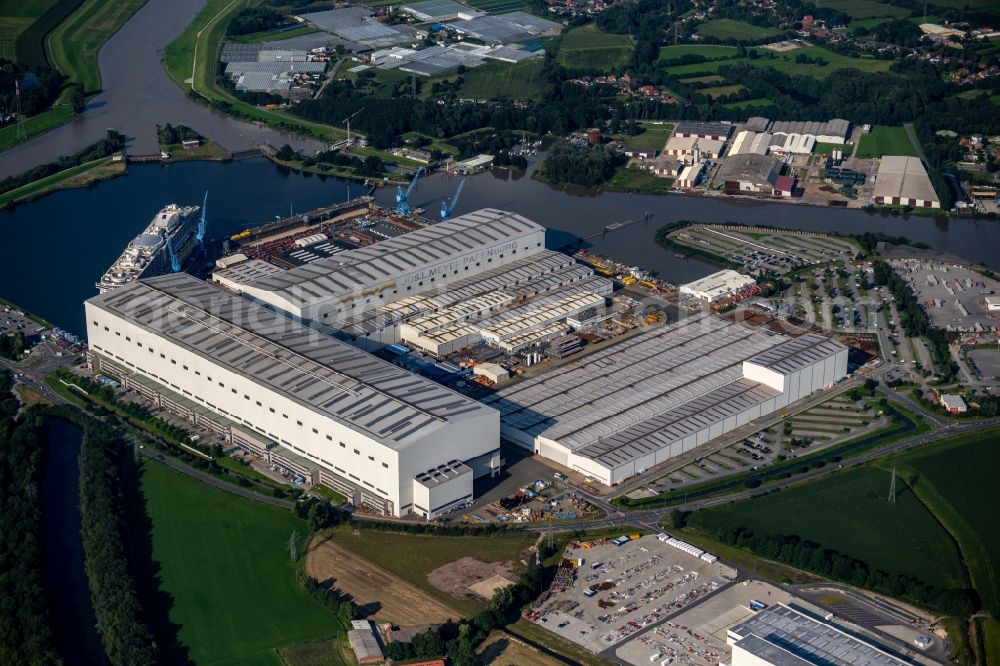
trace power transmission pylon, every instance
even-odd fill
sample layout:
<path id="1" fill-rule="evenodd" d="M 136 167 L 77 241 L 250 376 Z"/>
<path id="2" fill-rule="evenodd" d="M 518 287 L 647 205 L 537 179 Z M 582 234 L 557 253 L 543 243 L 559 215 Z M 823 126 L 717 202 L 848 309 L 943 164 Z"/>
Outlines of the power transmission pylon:
<path id="1" fill-rule="evenodd" d="M 888 499 L 888 503 L 896 503 L 896 474 L 894 466 L 892 469 L 891 478 L 890 489 Z"/>
<path id="2" fill-rule="evenodd" d="M 290 559 L 294 563 L 297 559 L 297 541 L 299 536 L 299 532 L 295 529 L 290 536 L 288 544 L 289 549 Z"/>

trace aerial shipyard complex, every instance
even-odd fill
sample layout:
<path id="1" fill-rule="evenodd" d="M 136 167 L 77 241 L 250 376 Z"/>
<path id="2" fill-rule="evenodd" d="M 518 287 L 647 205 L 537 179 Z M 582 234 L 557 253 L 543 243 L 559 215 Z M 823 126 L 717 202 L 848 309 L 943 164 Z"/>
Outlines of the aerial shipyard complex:
<path id="1" fill-rule="evenodd" d="M 321 234 L 297 239 L 279 261 L 238 253 L 220 260 L 209 282 L 180 272 L 128 282 L 86 302 L 90 365 L 95 371 L 111 373 L 131 389 L 252 456 L 343 492 L 353 505 L 386 515 L 434 518 L 473 502 L 473 480 L 499 471 L 501 437 L 605 485 L 614 485 L 841 380 L 847 373 L 848 348 L 816 333 L 795 337 L 763 331 L 705 313 L 664 325 L 637 327 L 615 340 L 595 335 L 596 323 L 624 317 L 613 283 L 565 254 L 545 249 L 545 228 L 517 214 L 486 208 L 432 225 L 369 231 L 370 242 L 352 245 Z M 712 286 L 695 285 L 690 291 L 714 299 Z M 593 349 L 567 359 L 585 343 Z"/>

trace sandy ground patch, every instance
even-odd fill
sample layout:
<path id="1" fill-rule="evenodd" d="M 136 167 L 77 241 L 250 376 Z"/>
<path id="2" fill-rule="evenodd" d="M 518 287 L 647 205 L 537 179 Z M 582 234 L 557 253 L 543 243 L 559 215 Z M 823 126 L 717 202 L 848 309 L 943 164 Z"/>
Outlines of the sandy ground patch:
<path id="1" fill-rule="evenodd" d="M 565 662 L 554 659 L 512 637 L 500 632 L 494 632 L 484 642 L 478 651 L 480 663 L 486 666 L 524 666 L 529 664 L 533 666 L 564 666 Z"/>
<path id="2" fill-rule="evenodd" d="M 516 580 L 515 568 L 512 562 L 502 562 L 486 563 L 470 557 L 464 557 L 444 565 L 430 572 L 427 576 L 428 582 L 436 588 L 456 598 L 477 600 L 482 596 L 471 588 L 498 575 L 510 581 Z"/>
<path id="3" fill-rule="evenodd" d="M 367 616 L 374 619 L 390 622 L 399 627 L 411 627 L 442 623 L 450 619 L 458 618 L 460 614 L 410 583 L 368 562 L 354 553 L 339 546 L 327 537 L 317 536 L 312 540 L 305 562 L 306 573 L 321 582 L 333 580 L 332 587 L 351 596 Z"/>
<path id="4" fill-rule="evenodd" d="M 471 585 L 470 584 L 469 589 L 480 596 L 486 599 L 492 599 L 496 590 L 512 585 L 514 582 L 500 575 L 495 575 L 485 580 Z"/>

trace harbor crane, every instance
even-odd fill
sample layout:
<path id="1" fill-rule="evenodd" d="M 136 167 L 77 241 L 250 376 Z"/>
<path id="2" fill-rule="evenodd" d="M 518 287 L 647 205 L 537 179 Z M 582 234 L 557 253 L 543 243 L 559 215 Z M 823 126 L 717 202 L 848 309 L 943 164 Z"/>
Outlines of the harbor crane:
<path id="1" fill-rule="evenodd" d="M 172 237 L 168 233 L 166 236 L 166 244 L 170 259 L 171 265 L 171 271 L 175 273 L 180 271 L 181 267 L 179 259 L 173 246 Z"/>
<path id="2" fill-rule="evenodd" d="M 419 167 L 415 173 L 407 189 L 404 191 L 401 185 L 397 185 L 397 192 L 396 196 L 397 206 L 396 212 L 401 215 L 411 212 L 411 207 L 409 206 L 408 199 L 414 188 L 416 183 L 423 171 L 423 167 Z"/>
<path id="3" fill-rule="evenodd" d="M 453 197 L 442 201 L 440 213 L 441 220 L 445 221 L 449 219 L 454 209 L 457 205 L 463 190 L 466 179 L 463 177 Z"/>
<path id="4" fill-rule="evenodd" d="M 206 252 L 204 244 L 204 239 L 206 234 L 207 226 L 206 216 L 207 214 L 207 203 L 208 191 L 206 191 L 204 196 L 203 203 L 201 208 L 198 228 L 196 236 L 196 240 L 201 250 L 202 254 Z"/>
<path id="5" fill-rule="evenodd" d="M 364 111 L 364 107 L 363 107 L 343 120 L 346 125 L 347 135 L 346 140 L 349 146 L 351 142 L 351 128 L 350 124 L 351 120 L 363 111 Z"/>

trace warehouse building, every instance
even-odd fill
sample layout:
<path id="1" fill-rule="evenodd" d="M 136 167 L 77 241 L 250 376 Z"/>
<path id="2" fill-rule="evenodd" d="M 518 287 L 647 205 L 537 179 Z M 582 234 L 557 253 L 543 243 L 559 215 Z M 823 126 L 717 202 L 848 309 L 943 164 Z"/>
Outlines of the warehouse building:
<path id="1" fill-rule="evenodd" d="M 501 412 L 501 433 L 515 443 L 611 486 L 700 446 L 755 419 L 777 411 L 843 378 L 847 372 L 847 348 L 822 336 L 809 334 L 796 338 L 768 334 L 704 314 L 640 335 L 563 365 L 550 372 L 501 389 L 483 401 Z"/>
<path id="2" fill-rule="evenodd" d="M 702 179 L 704 175 L 705 166 L 704 162 L 697 162 L 697 163 L 685 166 L 678 175 L 676 182 L 676 186 L 680 188 L 685 188 L 689 189 L 695 187 Z"/>
<path id="3" fill-rule="evenodd" d="M 734 139 L 732 145 L 728 154 L 731 156 L 741 154 L 753 153 L 761 155 L 766 155 L 769 151 L 772 138 L 771 134 L 764 132 L 756 132 L 745 130 L 738 133 Z"/>
<path id="4" fill-rule="evenodd" d="M 919 158 L 907 156 L 884 156 L 879 165 L 876 177 L 873 200 L 878 204 L 889 205 L 907 205 L 917 207 L 940 208 L 941 204 L 925 168 Z"/>
<path id="5" fill-rule="evenodd" d="M 668 139 L 662 152 L 668 156 L 682 158 L 690 158 L 696 162 L 702 159 L 717 159 L 721 154 L 725 146 L 725 140 L 708 139 L 690 136 L 684 137 L 675 135 Z"/>
<path id="6" fill-rule="evenodd" d="M 782 169 L 782 162 L 774 156 L 752 152 L 736 154 L 730 154 L 722 163 L 715 177 L 715 183 L 723 183 L 728 193 L 758 193 L 773 194 Z"/>
<path id="7" fill-rule="evenodd" d="M 783 604 L 774 604 L 727 630 L 727 642 L 732 648 L 731 666 L 812 666 L 816 664 L 850 664 L 870 666 L 903 666 L 910 663 L 894 656 L 875 644 L 865 640 L 856 634 L 845 632 L 838 627 Z"/>
<path id="8" fill-rule="evenodd" d="M 712 303 L 738 292 L 747 287 L 753 286 L 756 282 L 752 277 L 738 273 L 730 269 L 724 269 L 693 282 L 682 285 L 679 289 L 680 294 L 688 296 Z"/>
<path id="9" fill-rule="evenodd" d="M 746 130 L 789 136 L 793 134 L 811 136 L 815 142 L 825 143 L 844 144 L 847 140 L 850 128 L 850 122 L 843 119 L 832 119 L 826 122 L 808 121 L 772 121 L 768 118 L 758 117 L 751 117 L 746 124 Z"/>
<path id="10" fill-rule="evenodd" d="M 499 418 L 495 410 L 381 360 L 350 345 L 182 272 L 145 280 L 89 299 L 85 304 L 92 369 L 120 376 L 124 384 L 194 423 L 215 430 L 229 443 L 270 463 L 343 492 L 355 504 L 368 506 L 387 515 L 434 517 L 472 499 L 473 478 L 493 473 L 499 468 Z"/>
<path id="11" fill-rule="evenodd" d="M 460 280 L 506 265 L 543 250 L 545 231 L 543 227 L 517 214 L 493 209 L 484 209 L 405 234 L 258 279 L 244 282 L 234 278 L 230 268 L 213 273 L 213 279 L 256 300 L 301 319 L 331 325 L 356 319 L 368 311 L 423 291 L 442 288 Z"/>
<path id="12" fill-rule="evenodd" d="M 723 123 L 688 121 L 681 121 L 675 126 L 674 136 L 679 137 L 692 137 L 722 141 L 727 141 L 732 130 L 732 125 Z"/>

